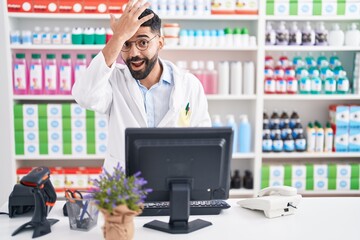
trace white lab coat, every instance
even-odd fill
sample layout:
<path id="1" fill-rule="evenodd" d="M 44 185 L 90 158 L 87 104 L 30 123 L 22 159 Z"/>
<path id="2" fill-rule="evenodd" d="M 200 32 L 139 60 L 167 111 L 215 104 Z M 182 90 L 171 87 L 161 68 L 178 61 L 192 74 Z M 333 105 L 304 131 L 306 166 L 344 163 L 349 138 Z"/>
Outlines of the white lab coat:
<path id="1" fill-rule="evenodd" d="M 109 68 L 106 63 L 103 55 L 101 51 L 92 61 L 86 71 L 83 77 L 76 81 L 72 89 L 72 94 L 78 104 L 83 107 L 88 109 L 107 114 L 108 118 L 108 138 L 107 153 L 105 159 L 104 168 L 110 172 L 116 166 L 118 162 L 125 168 L 125 129 L 131 127 L 147 127 L 147 116 L 145 111 L 143 95 L 137 83 L 133 78 L 127 66 L 115 63 Z M 169 110 L 160 122 L 157 127 L 207 127 L 211 126 L 211 121 L 208 112 L 208 107 L 207 100 L 199 80 L 192 74 L 182 71 L 173 64 L 168 61 L 161 60 L 162 64 L 168 65 L 172 68 L 174 76 L 174 86 L 170 97 Z M 190 114 L 187 114 L 185 119 L 185 109 L 188 102 L 190 107 Z"/>

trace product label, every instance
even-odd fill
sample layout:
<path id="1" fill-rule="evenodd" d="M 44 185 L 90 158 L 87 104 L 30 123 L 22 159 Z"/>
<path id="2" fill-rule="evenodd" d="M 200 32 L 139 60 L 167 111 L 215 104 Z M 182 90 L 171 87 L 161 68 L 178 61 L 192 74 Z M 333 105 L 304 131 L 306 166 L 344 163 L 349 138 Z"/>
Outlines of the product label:
<path id="1" fill-rule="evenodd" d="M 274 138 L 276 134 L 281 135 L 281 130 L 279 129 L 272 129 L 271 132 L 271 138 Z"/>
<path id="2" fill-rule="evenodd" d="M 292 93 L 296 93 L 298 89 L 298 85 L 296 80 L 289 80 L 287 83 L 287 84 L 286 88 L 287 92 Z"/>
<path id="3" fill-rule="evenodd" d="M 278 152 L 283 150 L 283 141 L 281 140 L 274 140 L 273 143 L 273 151 L 277 151 Z"/>
<path id="4" fill-rule="evenodd" d="M 262 143 L 262 147 L 263 151 L 267 151 L 267 152 L 272 150 L 272 140 L 270 139 L 264 139 Z"/>
<path id="5" fill-rule="evenodd" d="M 325 81 L 325 91 L 328 92 L 335 93 L 336 91 L 336 81 L 333 79 L 329 79 Z"/>
<path id="6" fill-rule="evenodd" d="M 294 151 L 295 150 L 294 141 L 295 140 L 285 140 L 284 143 L 284 150 L 290 152 Z"/>
<path id="7" fill-rule="evenodd" d="M 14 68 L 14 86 L 16 90 L 23 90 L 27 89 L 26 82 L 26 74 L 25 65 L 19 64 L 15 64 Z"/>
<path id="8" fill-rule="evenodd" d="M 67 33 L 63 33 L 65 34 L 62 34 L 62 44 L 71 44 L 72 42 L 71 38 L 71 34 Z"/>
<path id="9" fill-rule="evenodd" d="M 84 74 L 86 70 L 86 66 L 84 65 L 76 65 L 75 68 L 75 81 L 76 81 L 81 78 Z"/>
<path id="10" fill-rule="evenodd" d="M 339 79 L 337 84 L 338 88 L 338 91 L 346 92 L 349 91 L 349 81 L 346 79 Z"/>
<path id="11" fill-rule="evenodd" d="M 44 33 L 42 36 L 42 43 L 45 44 L 51 44 L 51 37 L 49 33 Z"/>
<path id="12" fill-rule="evenodd" d="M 322 87 L 321 82 L 321 80 L 319 79 L 313 79 L 311 82 L 311 91 L 316 92 L 321 92 Z"/>
<path id="13" fill-rule="evenodd" d="M 275 93 L 276 89 L 276 87 L 275 80 L 271 79 L 267 79 L 269 80 L 265 80 L 265 84 L 264 88 L 266 93 Z"/>
<path id="14" fill-rule="evenodd" d="M 301 92 L 310 92 L 311 90 L 311 81 L 307 78 L 305 79 L 301 79 L 300 82 L 299 87 Z"/>
<path id="15" fill-rule="evenodd" d="M 53 34 L 52 37 L 52 43 L 55 44 L 61 44 L 62 43 L 61 34 L 57 33 L 58 34 Z"/>
<path id="16" fill-rule="evenodd" d="M 69 66 L 61 66 L 60 69 L 60 90 L 63 91 L 70 91 L 71 89 L 71 67 Z"/>
<path id="17" fill-rule="evenodd" d="M 283 79 L 279 79 L 281 80 L 277 80 L 276 83 L 276 92 L 281 93 L 286 93 L 286 81 Z"/>
<path id="18" fill-rule="evenodd" d="M 31 65 L 30 68 L 30 89 L 35 90 L 42 90 L 42 69 L 41 65 Z"/>
<path id="19" fill-rule="evenodd" d="M 42 42 L 41 35 L 36 33 L 34 33 L 33 36 L 33 44 L 41 44 Z"/>
<path id="20" fill-rule="evenodd" d="M 45 89 L 48 90 L 56 90 L 56 79 L 57 69 L 55 65 L 49 65 L 45 66 Z"/>
<path id="21" fill-rule="evenodd" d="M 296 150 L 300 151 L 304 151 L 306 148 L 306 140 L 304 139 L 296 139 L 295 142 L 295 146 Z"/>

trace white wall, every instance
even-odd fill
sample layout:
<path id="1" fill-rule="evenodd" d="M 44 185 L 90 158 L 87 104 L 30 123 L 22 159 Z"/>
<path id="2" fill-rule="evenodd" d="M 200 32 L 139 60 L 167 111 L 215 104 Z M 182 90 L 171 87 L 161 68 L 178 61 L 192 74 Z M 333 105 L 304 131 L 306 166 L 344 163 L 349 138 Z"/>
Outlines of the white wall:
<path id="1" fill-rule="evenodd" d="M 15 163 L 12 159 L 14 140 L 12 131 L 13 127 L 13 114 L 11 98 L 12 80 L 10 56 L 10 45 L 7 32 L 9 31 L 8 21 L 6 16 L 7 14 L 6 1 L 1 1 L 0 4 L 0 26 L 0 94 L 0 190 L 0 205 L 2 205 L 6 202 L 15 182 L 15 178 L 14 174 L 15 168 Z"/>

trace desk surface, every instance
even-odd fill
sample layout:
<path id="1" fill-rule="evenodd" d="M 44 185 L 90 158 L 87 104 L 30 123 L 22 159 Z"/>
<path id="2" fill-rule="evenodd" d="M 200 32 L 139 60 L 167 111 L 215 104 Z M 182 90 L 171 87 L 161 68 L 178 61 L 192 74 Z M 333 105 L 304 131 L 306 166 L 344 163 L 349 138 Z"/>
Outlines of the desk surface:
<path id="1" fill-rule="evenodd" d="M 135 221 L 135 240 L 147 239 L 152 240 L 172 240 L 170 239 L 200 240 L 204 239 L 211 240 L 244 239 L 249 240 L 256 239 L 293 240 L 318 239 L 337 240 L 341 239 L 352 240 L 356 240 L 360 239 L 360 198 L 350 197 L 348 198 L 303 198 L 295 215 L 288 216 L 271 219 L 266 218 L 262 212 L 243 209 L 235 203 L 239 200 L 233 199 L 227 201 L 232 206 L 229 210 L 224 210 L 220 215 L 208 216 L 191 216 L 190 221 L 199 218 L 212 222 L 212 226 L 197 231 L 189 234 L 172 235 L 141 227 L 146 223 L 155 219 L 168 222 L 169 217 L 137 217 Z M 62 215 L 62 210 L 63 202 L 59 201 L 51 212 L 49 218 L 56 218 L 61 221 L 52 226 L 52 233 L 36 239 L 46 240 L 67 239 L 74 239 L 79 240 L 84 239 L 89 240 L 102 239 L 101 227 L 103 223 L 103 218 L 99 216 L 98 225 L 88 232 L 83 232 L 70 230 L 69 226 L 68 219 Z M 0 238 L 17 240 L 20 239 L 31 239 L 32 231 L 23 232 L 11 238 L 12 232 L 19 226 L 30 220 L 31 216 L 22 216 L 11 219 L 5 215 L 0 215 Z M 7 211 L 7 205 L 1 206 L 1 211 Z"/>

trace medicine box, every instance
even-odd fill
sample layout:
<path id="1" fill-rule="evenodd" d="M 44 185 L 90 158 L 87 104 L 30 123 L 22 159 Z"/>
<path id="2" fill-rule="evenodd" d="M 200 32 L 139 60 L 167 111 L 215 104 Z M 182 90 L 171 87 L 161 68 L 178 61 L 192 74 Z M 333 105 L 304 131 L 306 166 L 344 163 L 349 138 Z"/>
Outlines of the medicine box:
<path id="1" fill-rule="evenodd" d="M 72 137 L 71 140 L 73 144 L 76 143 L 81 143 L 86 144 L 86 131 L 72 131 L 71 133 Z"/>
<path id="2" fill-rule="evenodd" d="M 57 155 L 63 155 L 63 144 L 59 142 L 50 142 L 52 143 L 48 143 L 48 154 L 52 156 Z"/>
<path id="3" fill-rule="evenodd" d="M 24 143 L 24 155 L 35 156 L 35 155 L 39 155 L 39 144 L 37 143 Z"/>
<path id="4" fill-rule="evenodd" d="M 348 151 L 351 152 L 360 152 L 360 132 L 357 128 L 356 130 L 350 129 L 349 136 L 349 140 Z"/>
<path id="5" fill-rule="evenodd" d="M 96 143 L 96 154 L 102 155 L 106 155 L 105 154 L 107 150 L 107 147 L 106 143 Z"/>
<path id="6" fill-rule="evenodd" d="M 295 179 L 305 179 L 306 177 L 306 166 L 304 165 L 292 165 L 292 177 L 293 181 Z"/>
<path id="7" fill-rule="evenodd" d="M 329 1 L 322 1 L 322 16 L 337 16 L 338 4 L 336 0 L 333 0 Z"/>
<path id="8" fill-rule="evenodd" d="M 300 179 L 296 178 L 298 179 L 292 179 L 292 187 L 295 187 L 298 191 L 302 191 L 306 190 L 306 179 Z"/>
<path id="9" fill-rule="evenodd" d="M 314 178 L 327 178 L 328 176 L 328 165 L 326 164 L 314 164 Z"/>
<path id="10" fill-rule="evenodd" d="M 47 121 L 47 130 L 50 131 L 62 131 L 63 129 L 62 123 L 62 119 L 60 118 L 48 118 Z"/>
<path id="11" fill-rule="evenodd" d="M 345 15 L 348 16 L 359 16 L 360 14 L 360 1 L 358 0 L 346 0 L 345 7 Z"/>
<path id="12" fill-rule="evenodd" d="M 324 191 L 328 189 L 328 179 L 326 178 L 314 178 L 314 190 L 319 191 L 325 190 Z"/>
<path id="13" fill-rule="evenodd" d="M 23 119 L 15 119 L 15 130 L 23 130 L 27 131 L 28 130 L 37 131 L 39 128 L 39 123 L 38 118 L 27 118 Z"/>
<path id="14" fill-rule="evenodd" d="M 73 119 L 76 118 L 85 118 L 86 116 L 86 110 L 79 105 L 74 103 L 70 105 L 71 114 L 71 118 Z"/>
<path id="15" fill-rule="evenodd" d="M 63 136 L 62 131 L 61 131 L 52 130 L 47 132 L 48 136 L 48 143 L 62 143 L 63 141 Z"/>
<path id="16" fill-rule="evenodd" d="M 301 16 L 312 16 L 313 14 L 313 1 L 311 0 L 303 0 L 298 2 L 298 15 Z"/>
<path id="17" fill-rule="evenodd" d="M 86 118 L 72 118 L 71 121 L 71 129 L 74 131 L 85 131 L 86 129 Z"/>
<path id="18" fill-rule="evenodd" d="M 346 131 L 338 131 L 336 128 L 334 131 L 334 146 L 335 152 L 348 152 L 349 142 L 349 133 Z"/>
<path id="19" fill-rule="evenodd" d="M 349 120 L 349 125 L 350 131 L 356 132 L 354 131 L 356 131 L 360 132 L 360 106 L 356 105 L 351 105 L 349 111 L 350 111 Z"/>
<path id="20" fill-rule="evenodd" d="M 274 179 L 282 179 L 283 181 L 284 177 L 284 166 L 280 165 L 271 165 L 269 168 L 270 172 L 269 173 L 269 179 L 270 181 Z"/>
<path id="21" fill-rule="evenodd" d="M 87 150 L 86 143 L 82 143 L 74 142 L 72 144 L 72 154 L 75 155 L 86 155 L 87 153 L 86 148 Z"/>
<path id="22" fill-rule="evenodd" d="M 329 109 L 330 111 L 330 119 L 333 129 L 335 126 L 336 130 L 337 131 L 348 131 L 349 127 L 350 117 L 350 108 L 349 106 L 341 105 L 330 105 Z"/>
<path id="23" fill-rule="evenodd" d="M 62 105 L 60 104 L 47 104 L 47 117 L 50 118 L 62 118 Z"/>

